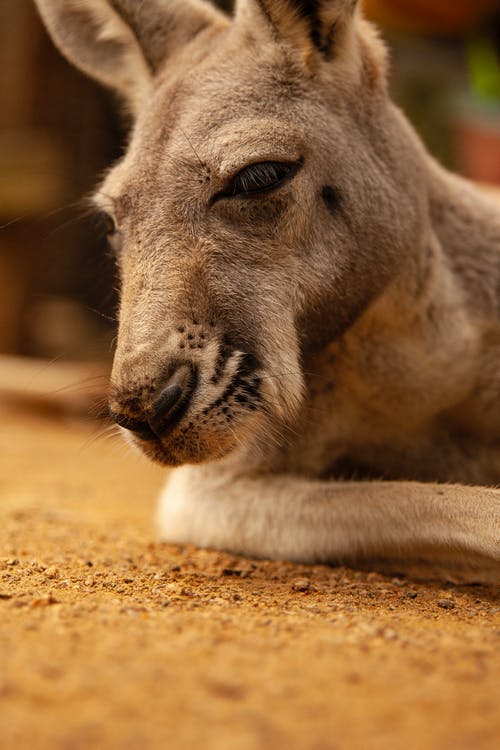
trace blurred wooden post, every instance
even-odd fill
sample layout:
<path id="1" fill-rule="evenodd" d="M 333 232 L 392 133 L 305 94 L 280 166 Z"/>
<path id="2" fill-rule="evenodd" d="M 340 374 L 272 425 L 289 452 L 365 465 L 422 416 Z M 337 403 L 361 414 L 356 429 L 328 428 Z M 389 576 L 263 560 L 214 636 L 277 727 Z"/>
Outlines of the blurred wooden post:
<path id="1" fill-rule="evenodd" d="M 17 233 L 16 222 L 26 216 L 32 217 L 54 208 L 61 195 L 62 167 L 57 151 L 43 133 L 28 129 L 35 105 L 35 86 L 41 85 L 43 74 L 37 67 L 37 54 L 40 35 L 40 28 L 32 3 L 27 0 L 2 0 L 0 7 L 0 69 L 2 73 L 2 99 L 0 112 L 0 351 L 14 351 L 18 349 L 23 311 L 30 284 L 30 266 L 29 249 L 23 242 L 23 232 Z"/>

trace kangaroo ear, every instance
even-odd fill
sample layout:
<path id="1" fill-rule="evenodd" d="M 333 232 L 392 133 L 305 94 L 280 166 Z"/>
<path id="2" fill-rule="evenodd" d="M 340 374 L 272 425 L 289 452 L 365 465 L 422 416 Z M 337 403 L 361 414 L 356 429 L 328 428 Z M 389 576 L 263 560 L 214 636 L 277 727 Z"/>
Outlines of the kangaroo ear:
<path id="1" fill-rule="evenodd" d="M 93 78 L 119 92 L 136 108 L 148 83 L 169 56 L 210 25 L 225 17 L 203 0 L 97 0 L 35 0 L 42 18 L 58 48 L 71 62 Z"/>
<path id="2" fill-rule="evenodd" d="M 301 48 L 310 58 L 310 53 L 319 53 L 327 59 L 333 59 L 336 50 L 346 38 L 348 30 L 352 27 L 352 22 L 360 0 L 239 0 L 239 9 L 242 14 L 260 15 L 272 26 L 275 36 L 293 43 Z"/>

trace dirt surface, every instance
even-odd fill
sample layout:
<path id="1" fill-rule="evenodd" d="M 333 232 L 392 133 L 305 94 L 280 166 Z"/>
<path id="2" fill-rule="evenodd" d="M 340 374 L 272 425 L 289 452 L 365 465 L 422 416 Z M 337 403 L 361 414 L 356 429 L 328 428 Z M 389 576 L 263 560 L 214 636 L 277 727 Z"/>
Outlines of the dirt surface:
<path id="1" fill-rule="evenodd" d="M 479 584 L 477 574 L 461 579 L 456 573 L 416 568 L 389 572 L 380 567 L 364 570 L 256 562 L 212 552 L 161 545 L 154 541 L 153 515 L 156 494 L 164 474 L 113 439 L 95 439 L 95 426 L 16 413 L 0 409 L 0 747 L 4 750 L 164 749 L 243 750 L 391 750 L 497 750 L 500 733 L 500 604 L 493 584 Z"/>

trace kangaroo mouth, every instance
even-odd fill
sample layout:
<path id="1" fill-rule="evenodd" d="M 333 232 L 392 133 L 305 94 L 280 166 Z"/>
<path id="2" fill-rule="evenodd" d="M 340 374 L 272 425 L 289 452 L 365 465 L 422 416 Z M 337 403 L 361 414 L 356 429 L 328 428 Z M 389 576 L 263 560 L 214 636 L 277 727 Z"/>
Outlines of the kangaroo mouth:
<path id="1" fill-rule="evenodd" d="M 190 364 L 192 375 L 184 381 L 184 395 L 175 400 L 177 394 L 172 385 L 167 386 L 155 403 L 159 410 L 169 398 L 173 403 L 172 409 L 165 418 L 159 418 L 153 410 L 147 411 L 139 418 L 113 412 L 112 416 L 133 443 L 150 459 L 165 466 L 177 466 L 187 463 L 200 463 L 223 458 L 236 449 L 245 445 L 266 412 L 266 401 L 262 391 L 262 373 L 258 362 L 252 355 L 238 352 L 233 355 L 237 361 L 231 378 L 223 377 L 217 383 L 214 373 L 208 378 Z"/>

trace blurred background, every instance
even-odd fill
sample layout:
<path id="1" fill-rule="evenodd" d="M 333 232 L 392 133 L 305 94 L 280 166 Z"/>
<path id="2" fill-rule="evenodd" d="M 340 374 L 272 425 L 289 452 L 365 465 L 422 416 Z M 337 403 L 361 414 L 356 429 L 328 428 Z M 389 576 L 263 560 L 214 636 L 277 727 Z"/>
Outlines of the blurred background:
<path id="1" fill-rule="evenodd" d="M 0 6 L 0 64 L 2 93 L 0 111 L 0 354 L 23 355 L 52 359 L 106 361 L 111 357 L 116 303 L 114 269 L 106 253 L 105 240 L 83 201 L 108 165 L 122 153 L 127 130 L 113 97 L 68 65 L 55 50 L 40 24 L 31 0 L 2 0 Z M 366 13 L 379 23 L 392 52 L 392 93 L 419 131 L 432 152 L 446 165 L 477 181 L 500 185 L 500 0 L 365 0 Z M 232 2 L 219 2 L 227 8 Z"/>

